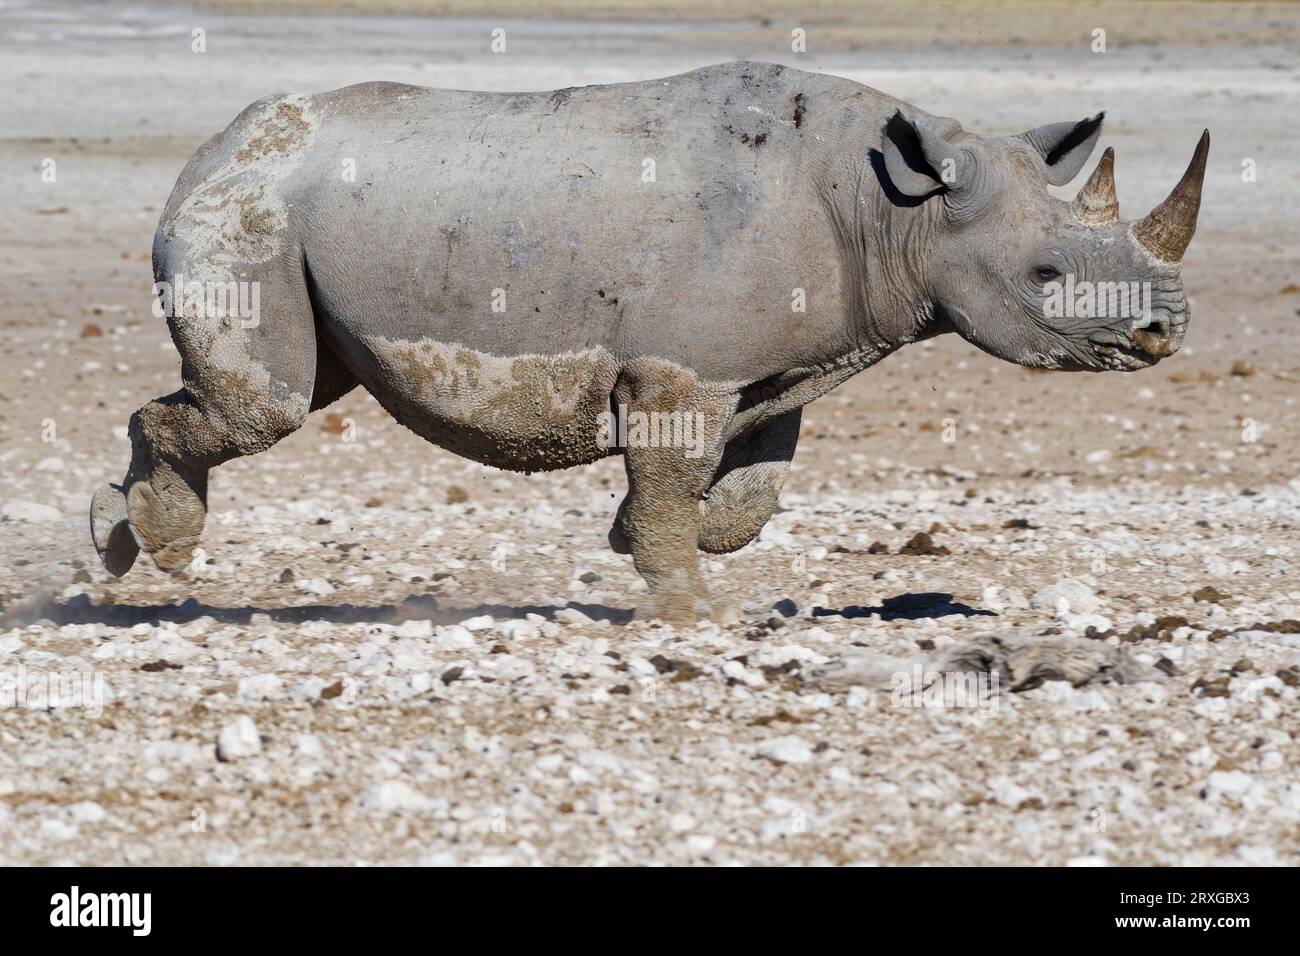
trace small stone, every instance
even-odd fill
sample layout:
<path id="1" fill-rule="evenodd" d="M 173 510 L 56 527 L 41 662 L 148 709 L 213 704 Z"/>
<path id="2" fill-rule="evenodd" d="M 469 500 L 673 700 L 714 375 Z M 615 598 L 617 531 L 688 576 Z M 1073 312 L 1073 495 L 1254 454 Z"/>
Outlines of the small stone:
<path id="1" fill-rule="evenodd" d="M 1095 612 L 1102 606 L 1102 602 L 1088 586 L 1077 580 L 1065 578 L 1034 593 L 1029 602 L 1032 609 L 1059 614 L 1072 612 L 1085 614 Z"/>
<path id="2" fill-rule="evenodd" d="M 436 646 L 442 650 L 461 650 L 475 647 L 475 640 L 473 634 L 466 628 L 460 625 L 452 625 L 438 628 L 437 633 Z"/>
<path id="3" fill-rule="evenodd" d="M 43 838 L 59 841 L 71 839 L 77 836 L 79 831 L 75 825 L 59 819 L 44 819 L 39 826 L 39 834 Z"/>
<path id="4" fill-rule="evenodd" d="M 788 599 L 782 599 L 773 604 L 772 609 L 783 617 L 787 618 L 794 617 L 798 612 L 797 606 L 792 600 Z"/>
<path id="5" fill-rule="evenodd" d="M 285 682 L 275 673 L 263 673 L 244 678 L 239 681 L 237 693 L 242 698 L 250 700 L 265 700 L 276 699 L 284 696 L 285 690 Z"/>
<path id="6" fill-rule="evenodd" d="M 92 801 L 82 801 L 71 805 L 68 809 L 73 820 L 79 823 L 95 823 L 104 820 L 107 814 L 101 805 Z"/>
<path id="7" fill-rule="evenodd" d="M 1215 771 L 1210 773 L 1201 795 L 1207 800 L 1225 799 L 1234 802 L 1239 802 L 1259 786 L 1258 782 L 1247 773 L 1239 770 Z"/>
<path id="8" fill-rule="evenodd" d="M 400 638 L 423 639 L 433 637 L 433 623 L 426 619 L 413 619 L 404 622 L 396 628 L 395 635 Z"/>
<path id="9" fill-rule="evenodd" d="M 428 808 L 430 800 L 401 780 L 387 780 L 367 788 L 360 800 L 361 807 L 375 813 L 395 813 L 403 811 L 418 811 Z"/>
<path id="10" fill-rule="evenodd" d="M 811 747 L 802 739 L 793 734 L 769 739 L 759 746 L 758 754 L 774 762 L 784 764 L 800 764 L 810 762 L 814 754 Z"/>
<path id="11" fill-rule="evenodd" d="M 63 516 L 60 510 L 51 506 L 27 501 L 9 501 L 0 508 L 0 516 L 11 521 L 28 522 L 36 523 L 61 521 Z"/>
<path id="12" fill-rule="evenodd" d="M 584 626 L 593 624 L 594 622 L 591 618 L 581 611 L 576 608 L 570 607 L 561 608 L 554 612 L 554 620 L 559 623 L 572 626 Z"/>
<path id="13" fill-rule="evenodd" d="M 926 532 L 917 532 L 908 542 L 899 549 L 899 554 L 903 555 L 918 556 L 947 555 L 951 552 L 947 547 L 935 545 L 930 534 Z"/>
<path id="14" fill-rule="evenodd" d="M 700 834 L 694 834 L 686 838 L 686 843 L 688 851 L 692 856 L 706 856 L 713 851 L 716 844 L 716 838 L 708 835 Z"/>
<path id="15" fill-rule="evenodd" d="M 246 715 L 242 715 L 223 727 L 218 735 L 216 752 L 219 760 L 227 762 L 254 756 L 261 752 L 262 746 L 260 737 L 254 721 Z"/>

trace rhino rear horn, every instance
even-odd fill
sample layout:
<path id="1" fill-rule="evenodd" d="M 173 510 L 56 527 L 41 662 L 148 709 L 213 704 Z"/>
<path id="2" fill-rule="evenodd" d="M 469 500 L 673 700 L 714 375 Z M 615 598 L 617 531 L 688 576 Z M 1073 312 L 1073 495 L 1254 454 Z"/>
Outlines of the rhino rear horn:
<path id="1" fill-rule="evenodd" d="M 1105 114 L 1102 112 L 1091 118 L 1076 122 L 1064 122 L 1045 125 L 1020 134 L 1016 137 L 1036 150 L 1046 165 L 1048 183 L 1055 186 L 1063 186 L 1072 180 L 1080 171 L 1090 155 L 1099 137 Z"/>
<path id="2" fill-rule="evenodd" d="M 1180 262 L 1195 232 L 1200 205 L 1201 195 L 1210 139 L 1208 128 L 1202 134 L 1190 163 L 1183 176 L 1168 197 L 1132 228 L 1132 233 L 1139 244 L 1160 260 L 1172 263 Z"/>
<path id="3" fill-rule="evenodd" d="M 1119 207 L 1116 193 L 1114 175 L 1114 150 L 1109 146 L 1103 153 L 1097 166 L 1073 202 L 1073 207 L 1079 221 L 1085 225 L 1098 226 L 1114 223 L 1119 220 Z"/>

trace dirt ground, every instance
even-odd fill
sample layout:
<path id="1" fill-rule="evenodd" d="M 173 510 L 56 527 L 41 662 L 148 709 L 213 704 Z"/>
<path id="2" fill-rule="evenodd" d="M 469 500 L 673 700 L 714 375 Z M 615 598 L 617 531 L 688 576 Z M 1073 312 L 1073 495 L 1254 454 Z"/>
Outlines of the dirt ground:
<path id="1" fill-rule="evenodd" d="M 0 863 L 472 863 L 1289 864 L 1300 862 L 1300 589 L 1299 585 L 1300 171 L 1300 6 L 1244 3 L 1023 4 L 829 5 L 807 20 L 808 53 L 789 50 L 796 19 L 727 3 L 691 3 L 692 20 L 649 16 L 612 1 L 608 20 L 432 18 L 339 14 L 321 4 L 171 6 L 7 0 L 0 4 L 0 329 L 0 668 L 6 677 L 83 674 L 90 695 L 69 705 L 0 696 Z M 708 563 L 711 585 L 743 611 L 739 622 L 677 629 L 629 620 L 643 585 L 604 539 L 624 486 L 621 462 L 528 477 L 487 469 L 420 442 L 357 390 L 266 453 L 214 471 L 202 557 L 189 572 L 168 577 L 142 561 L 119 581 L 99 567 L 85 525 L 91 491 L 125 471 L 130 412 L 179 385 L 179 359 L 151 307 L 149 245 L 163 202 L 190 152 L 255 98 L 379 79 L 464 88 L 539 89 L 658 76 L 742 56 L 846 75 L 992 134 L 1105 111 L 1125 217 L 1143 214 L 1174 185 L 1203 127 L 1214 135 L 1199 231 L 1183 264 L 1192 325 L 1181 353 L 1138 375 L 1039 374 L 998 362 L 953 338 L 906 348 L 811 407 L 781 511 L 754 546 Z M 1042 682 L 955 706 L 835 683 L 836 667 L 941 654 L 968 642 L 1085 635 L 1159 680 Z M 525 4 L 524 13 L 576 13 L 576 6 Z M 507 28 L 507 53 L 488 50 L 494 26 Z M 404 13 L 415 3 L 338 5 Z M 193 28 L 205 30 L 206 53 L 191 52 Z M 1106 52 L 1092 51 L 1094 27 L 1107 30 Z"/>

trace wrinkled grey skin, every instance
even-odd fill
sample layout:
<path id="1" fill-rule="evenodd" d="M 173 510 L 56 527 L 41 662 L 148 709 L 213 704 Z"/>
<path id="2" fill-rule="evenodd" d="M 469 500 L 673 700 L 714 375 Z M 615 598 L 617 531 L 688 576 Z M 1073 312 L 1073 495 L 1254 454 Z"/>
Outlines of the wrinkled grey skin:
<path id="1" fill-rule="evenodd" d="M 183 389 L 142 407 L 131 419 L 133 458 L 123 485 L 103 485 L 92 503 L 92 535 L 108 569 L 123 575 L 142 548 L 166 571 L 185 566 L 202 533 L 209 468 L 263 450 L 301 426 L 307 415 L 361 384 L 400 422 L 436 444 L 488 465 L 515 470 L 552 470 L 624 453 L 629 489 L 609 538 L 616 551 L 630 552 L 651 593 L 640 612 L 673 619 L 708 610 L 697 551 L 732 552 L 755 538 L 773 512 L 797 441 L 802 406 L 909 342 L 952 330 L 998 357 L 1022 364 L 1071 369 L 1137 368 L 1178 347 L 1187 317 L 1178 270 L 1146 253 L 1121 223 L 1087 227 L 1045 188 L 1077 174 L 1098 136 L 1100 119 L 1043 128 L 1023 137 L 982 137 L 852 81 L 742 61 L 653 81 L 543 93 L 489 94 L 372 83 L 316 95 L 276 96 L 255 103 L 198 151 L 178 180 L 155 235 L 154 266 L 158 281 L 258 282 L 261 310 L 255 328 L 189 303 L 168 321 L 183 362 Z M 1040 265 L 1091 277 L 1148 278 L 1162 290 L 1153 350 L 1136 348 L 1130 321 L 1042 320 Z M 598 440 L 597 415 L 621 404 L 633 411 L 696 412 L 703 429 L 702 454 L 691 458 L 683 447 L 607 448 Z M 951 182 L 938 172 L 951 152 Z M 791 308 L 801 289 L 807 310 Z"/>

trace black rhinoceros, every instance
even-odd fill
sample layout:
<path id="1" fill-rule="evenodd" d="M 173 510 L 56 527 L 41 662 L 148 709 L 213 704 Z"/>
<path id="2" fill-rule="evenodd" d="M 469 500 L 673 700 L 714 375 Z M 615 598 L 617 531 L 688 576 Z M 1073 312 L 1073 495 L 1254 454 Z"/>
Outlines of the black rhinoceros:
<path id="1" fill-rule="evenodd" d="M 630 486 L 608 537 L 615 550 L 630 553 L 651 594 L 639 611 L 671 618 L 708 608 L 697 551 L 732 552 L 754 539 L 773 512 L 799 435 L 801 407 L 903 345 L 949 331 L 1015 364 L 1073 370 L 1138 370 L 1179 348 L 1188 316 L 1178 265 L 1195 229 L 1209 138 L 1203 134 L 1185 176 L 1163 203 L 1137 223 L 1119 221 L 1109 149 L 1073 203 L 1048 194 L 1078 175 L 1100 134 L 1102 116 L 1040 127 L 1016 136 L 981 136 L 854 81 L 762 63 L 734 62 L 652 81 L 532 93 L 461 92 L 383 83 L 259 100 L 199 149 L 182 173 L 164 210 L 153 246 L 154 271 L 182 366 L 183 388 L 142 407 L 131 419 L 132 460 L 123 484 L 101 486 L 91 505 L 92 538 L 110 572 L 125 574 L 142 547 L 163 570 L 183 567 L 201 537 L 209 468 L 266 449 L 301 426 L 307 416 L 361 384 L 400 422 L 433 443 L 490 466 L 525 471 L 561 469 L 622 453 Z M 1117 290 L 1146 292 L 1137 311 Z"/>

